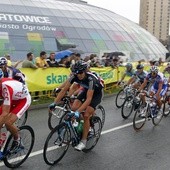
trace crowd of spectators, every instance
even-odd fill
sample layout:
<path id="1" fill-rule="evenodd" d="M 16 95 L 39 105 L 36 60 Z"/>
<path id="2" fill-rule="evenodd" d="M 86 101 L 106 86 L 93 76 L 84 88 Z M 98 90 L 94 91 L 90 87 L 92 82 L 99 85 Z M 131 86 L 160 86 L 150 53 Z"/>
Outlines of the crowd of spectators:
<path id="1" fill-rule="evenodd" d="M 60 59 L 56 59 L 56 54 L 55 52 L 51 52 L 49 55 L 49 57 L 45 51 L 41 51 L 38 57 L 35 57 L 33 53 L 31 52 L 27 53 L 26 59 L 23 61 L 20 61 L 16 62 L 13 66 L 9 54 L 4 56 L 7 58 L 8 62 L 8 66 L 11 66 L 16 67 L 22 62 L 21 67 L 24 68 L 32 68 L 36 69 L 39 68 L 43 68 L 45 69 L 51 67 L 63 67 L 70 68 L 75 62 L 79 60 L 83 60 L 87 62 L 89 65 L 89 67 L 100 67 L 98 68 L 105 67 L 109 67 L 116 68 L 119 66 L 120 66 L 124 65 L 123 60 L 123 56 L 121 57 L 117 55 L 114 55 L 114 53 L 105 53 L 100 59 L 96 54 L 92 54 L 88 56 L 82 57 L 81 58 L 81 54 L 77 53 L 73 53 L 70 55 L 69 56 L 67 55 Z M 163 64 L 162 58 L 158 58 L 160 59 L 158 60 L 153 59 L 146 63 L 150 64 L 148 65 L 154 65 L 159 66 Z M 140 63 L 138 64 L 145 63 L 147 61 L 141 60 L 137 62 Z"/>

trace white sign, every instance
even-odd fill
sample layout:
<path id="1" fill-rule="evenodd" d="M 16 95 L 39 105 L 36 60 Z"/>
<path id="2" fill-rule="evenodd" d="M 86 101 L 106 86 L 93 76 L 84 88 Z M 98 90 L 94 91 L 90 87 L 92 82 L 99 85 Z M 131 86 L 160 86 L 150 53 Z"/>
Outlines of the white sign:
<path id="1" fill-rule="evenodd" d="M 51 24 L 50 19 L 49 21 L 49 17 L 39 16 L 34 16 L 30 15 L 32 16 L 26 15 L 18 15 L 18 14 L 16 15 L 12 14 L 8 14 L 0 13 L 0 21 L 8 21 L 13 22 L 11 21 L 22 22 L 35 23 L 50 24 Z"/>

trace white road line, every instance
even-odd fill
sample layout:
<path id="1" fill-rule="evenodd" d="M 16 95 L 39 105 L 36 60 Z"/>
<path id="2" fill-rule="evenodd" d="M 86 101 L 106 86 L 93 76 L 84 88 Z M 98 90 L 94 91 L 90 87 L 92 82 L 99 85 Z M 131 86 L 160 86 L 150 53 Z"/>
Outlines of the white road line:
<path id="1" fill-rule="evenodd" d="M 128 124 L 123 125 L 110 129 L 103 131 L 102 131 L 101 135 L 109 133 L 114 131 L 128 127 L 132 125 L 134 123 L 132 122 L 130 123 L 126 123 Z M 39 155 L 43 153 L 43 150 L 39 150 L 39 151 L 32 152 L 29 156 L 29 158 L 34 156 Z M 0 162 L 0 167 L 5 165 L 4 164 L 3 162 Z M 18 157 L 17 159 L 19 160 L 21 158 Z"/>

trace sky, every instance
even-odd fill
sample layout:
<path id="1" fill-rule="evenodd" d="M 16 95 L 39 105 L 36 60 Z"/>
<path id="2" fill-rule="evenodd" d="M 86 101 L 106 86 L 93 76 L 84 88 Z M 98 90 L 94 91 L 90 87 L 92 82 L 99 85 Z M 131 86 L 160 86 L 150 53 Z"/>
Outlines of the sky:
<path id="1" fill-rule="evenodd" d="M 83 0 L 85 1 L 89 2 L 87 3 L 89 4 L 104 8 L 114 12 L 129 19 L 134 22 L 139 23 L 139 14 L 140 0 Z"/>

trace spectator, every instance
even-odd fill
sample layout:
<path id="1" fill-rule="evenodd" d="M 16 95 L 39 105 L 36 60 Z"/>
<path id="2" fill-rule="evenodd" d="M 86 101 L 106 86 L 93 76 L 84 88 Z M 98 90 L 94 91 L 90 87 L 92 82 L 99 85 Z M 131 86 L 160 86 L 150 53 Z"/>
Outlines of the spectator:
<path id="1" fill-rule="evenodd" d="M 50 68 L 51 67 L 59 67 L 59 65 L 55 58 L 55 53 L 53 52 L 51 52 L 50 55 L 46 60 Z"/>
<path id="2" fill-rule="evenodd" d="M 27 53 L 27 59 L 23 61 L 22 66 L 22 68 L 37 68 L 39 67 L 35 65 L 33 61 L 34 57 L 34 54 L 32 52 L 28 52 L 30 53 Z"/>
<path id="3" fill-rule="evenodd" d="M 36 60 L 36 66 L 39 68 L 45 68 L 49 67 L 49 66 L 46 60 L 46 55 L 47 55 L 45 51 L 41 51 L 40 53 L 40 57 L 37 57 Z"/>
<path id="4" fill-rule="evenodd" d="M 19 65 L 18 64 L 22 62 L 22 60 L 21 60 L 17 62 L 13 65 L 12 66 L 11 56 L 8 54 L 7 54 L 4 56 L 7 60 L 7 66 L 11 66 L 15 68 Z"/>
<path id="5" fill-rule="evenodd" d="M 160 57 L 158 61 L 159 62 L 159 66 L 162 66 L 164 62 L 163 61 L 161 57 Z"/>

